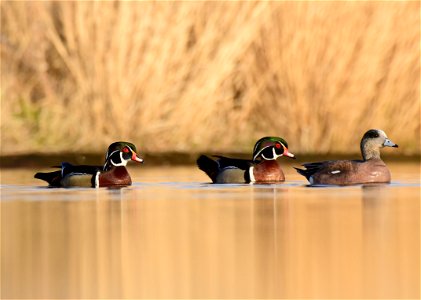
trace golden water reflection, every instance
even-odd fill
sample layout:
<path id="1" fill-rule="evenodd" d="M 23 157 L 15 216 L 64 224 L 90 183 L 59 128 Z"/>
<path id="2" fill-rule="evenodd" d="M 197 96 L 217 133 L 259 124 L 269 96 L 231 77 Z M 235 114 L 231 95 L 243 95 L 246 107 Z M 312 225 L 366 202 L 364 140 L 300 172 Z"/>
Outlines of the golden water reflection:
<path id="1" fill-rule="evenodd" d="M 2 187 L 1 220 L 2 298 L 272 298 L 419 298 L 420 268 L 420 187 L 412 184 L 333 188 L 307 188 L 300 182 L 293 181 L 283 185 L 253 186 L 220 186 L 199 184 L 148 183 L 118 190 L 17 189 Z"/>

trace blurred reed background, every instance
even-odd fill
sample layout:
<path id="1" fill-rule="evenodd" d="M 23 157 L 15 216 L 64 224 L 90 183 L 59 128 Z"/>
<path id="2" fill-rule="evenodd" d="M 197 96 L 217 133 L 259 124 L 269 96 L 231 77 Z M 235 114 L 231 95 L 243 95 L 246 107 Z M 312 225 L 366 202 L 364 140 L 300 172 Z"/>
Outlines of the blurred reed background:
<path id="1" fill-rule="evenodd" d="M 420 2 L 114 2 L 95 1 L 35 2 L 17 2 L 1 1 L 1 154 L 37 152 L 78 151 L 102 151 L 114 140 L 130 140 L 144 151 L 249 151 L 256 140 L 265 135 L 280 135 L 288 140 L 292 152 L 307 153 L 357 152 L 362 134 L 369 128 L 383 128 L 400 147 L 399 153 L 420 154 Z"/>

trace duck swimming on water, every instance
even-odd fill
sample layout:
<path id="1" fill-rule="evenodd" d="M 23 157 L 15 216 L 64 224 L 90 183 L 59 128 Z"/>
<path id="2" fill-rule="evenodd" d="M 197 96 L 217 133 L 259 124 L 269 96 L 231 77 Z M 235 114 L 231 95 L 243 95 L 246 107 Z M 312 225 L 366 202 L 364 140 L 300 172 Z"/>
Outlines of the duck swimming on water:
<path id="1" fill-rule="evenodd" d="M 384 147 L 393 147 L 397 149 L 398 145 L 392 142 L 387 136 L 385 132 L 379 129 L 369 129 L 364 135 L 361 140 L 360 147 L 363 159 L 361 160 L 336 160 L 308 163 L 302 164 L 306 169 L 295 168 L 298 173 L 306 177 L 310 184 L 321 185 L 346 185 L 368 183 L 389 183 L 391 180 L 391 173 L 383 161 L 380 156 L 380 149 Z"/>
<path id="2" fill-rule="evenodd" d="M 51 172 L 43 173 L 40 172 L 35 174 L 34 177 L 48 182 L 50 187 L 108 187 L 127 186 L 132 184 L 131 178 L 126 168 L 127 163 L 131 160 L 133 161 L 142 163 L 143 159 L 136 154 L 136 148 L 134 144 L 127 142 L 116 142 L 109 145 L 106 155 L 104 166 L 75 165 L 65 162 L 61 164 L 60 170 Z"/>

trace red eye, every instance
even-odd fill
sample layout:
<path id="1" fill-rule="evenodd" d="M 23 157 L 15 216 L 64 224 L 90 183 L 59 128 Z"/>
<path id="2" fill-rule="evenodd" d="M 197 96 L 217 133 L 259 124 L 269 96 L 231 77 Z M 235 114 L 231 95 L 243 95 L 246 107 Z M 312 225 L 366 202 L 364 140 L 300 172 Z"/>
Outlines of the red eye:
<path id="1" fill-rule="evenodd" d="M 279 149 L 281 148 L 281 144 L 277 143 L 276 142 L 275 146 L 278 150 Z"/>
<path id="2" fill-rule="evenodd" d="M 125 149 L 124 147 L 122 151 L 125 153 L 128 153 L 129 151 L 129 150 L 126 146 Z"/>

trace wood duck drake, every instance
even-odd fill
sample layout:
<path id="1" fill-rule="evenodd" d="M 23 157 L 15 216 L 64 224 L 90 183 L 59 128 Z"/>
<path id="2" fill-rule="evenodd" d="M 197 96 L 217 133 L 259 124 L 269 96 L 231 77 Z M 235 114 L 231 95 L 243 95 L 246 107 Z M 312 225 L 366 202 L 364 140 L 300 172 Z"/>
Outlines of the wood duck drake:
<path id="1" fill-rule="evenodd" d="M 252 160 L 229 158 L 221 156 L 213 156 L 216 160 L 202 154 L 197 160 L 198 167 L 208 175 L 214 183 L 266 183 L 281 182 L 285 180 L 284 174 L 276 158 L 283 156 L 287 156 L 291 158 L 295 158 L 294 154 L 288 152 L 288 145 L 286 141 L 279 137 L 264 137 L 257 141 L 254 147 Z"/>
<path id="2" fill-rule="evenodd" d="M 48 182 L 50 186 L 55 187 L 114 187 L 131 185 L 131 178 L 126 168 L 127 162 L 131 160 L 142 163 L 143 159 L 136 154 L 136 147 L 132 143 L 124 142 L 115 142 L 110 145 L 106 154 L 104 166 L 75 165 L 65 162 L 61 164 L 61 170 L 47 173 L 36 173 L 34 177 Z"/>
<path id="3" fill-rule="evenodd" d="M 310 184 L 329 185 L 346 185 L 368 183 L 389 183 L 391 179 L 390 171 L 380 157 L 380 148 L 387 147 L 399 147 L 389 139 L 384 131 L 376 129 L 369 129 L 364 135 L 359 146 L 364 160 L 337 160 L 317 162 L 302 164 L 306 169 L 295 168 L 298 173 L 306 177 Z"/>

